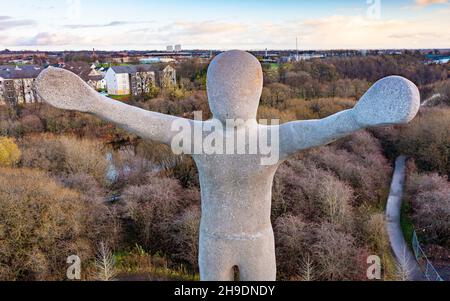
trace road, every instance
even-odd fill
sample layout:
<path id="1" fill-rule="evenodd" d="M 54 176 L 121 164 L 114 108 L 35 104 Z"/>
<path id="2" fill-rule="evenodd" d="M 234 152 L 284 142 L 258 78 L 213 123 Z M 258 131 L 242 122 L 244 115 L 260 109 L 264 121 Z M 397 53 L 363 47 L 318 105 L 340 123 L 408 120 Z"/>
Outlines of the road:
<path id="1" fill-rule="evenodd" d="M 402 156 L 396 159 L 396 164 L 386 210 L 387 228 L 392 249 L 398 262 L 404 266 L 408 266 L 409 276 L 409 280 L 414 281 L 424 281 L 426 280 L 421 270 L 404 237 L 401 227 L 400 221 L 404 186 L 406 174 L 406 157 Z"/>

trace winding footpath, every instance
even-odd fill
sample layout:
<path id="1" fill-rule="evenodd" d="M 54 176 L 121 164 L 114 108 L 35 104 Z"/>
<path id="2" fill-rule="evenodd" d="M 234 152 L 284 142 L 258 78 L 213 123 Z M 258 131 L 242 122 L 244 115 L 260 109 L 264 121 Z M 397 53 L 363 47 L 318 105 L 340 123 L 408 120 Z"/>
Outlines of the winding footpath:
<path id="1" fill-rule="evenodd" d="M 421 270 L 404 237 L 401 227 L 400 221 L 404 186 L 406 174 L 406 157 L 401 156 L 396 159 L 395 168 L 386 210 L 387 228 L 392 249 L 398 262 L 403 266 L 407 266 L 409 280 L 414 281 L 424 281 L 426 280 Z"/>

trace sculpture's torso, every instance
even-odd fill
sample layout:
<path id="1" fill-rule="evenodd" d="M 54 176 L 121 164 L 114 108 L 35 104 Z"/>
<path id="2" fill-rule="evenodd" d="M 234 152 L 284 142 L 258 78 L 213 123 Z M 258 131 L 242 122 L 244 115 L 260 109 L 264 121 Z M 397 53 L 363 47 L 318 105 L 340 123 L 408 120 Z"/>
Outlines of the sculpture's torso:
<path id="1" fill-rule="evenodd" d="M 217 238 L 230 239 L 253 239 L 265 231 L 271 230 L 271 207 L 272 185 L 274 176 L 279 165 L 261 165 L 262 156 L 257 154 L 218 154 L 208 155 L 193 155 L 199 171 L 202 200 L 202 212 L 201 231 L 205 235 Z M 257 131 L 261 127 L 255 124 L 254 126 L 246 127 L 246 131 Z M 227 135 L 236 129 L 225 129 Z"/>

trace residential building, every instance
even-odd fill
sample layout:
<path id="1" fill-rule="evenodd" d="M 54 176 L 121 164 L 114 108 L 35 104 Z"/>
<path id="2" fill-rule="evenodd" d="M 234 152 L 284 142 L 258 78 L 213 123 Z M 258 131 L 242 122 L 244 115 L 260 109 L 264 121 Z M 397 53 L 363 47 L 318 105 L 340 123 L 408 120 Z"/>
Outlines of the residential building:
<path id="1" fill-rule="evenodd" d="M 170 65 L 156 65 L 154 69 L 156 73 L 156 85 L 162 88 L 166 88 L 177 85 L 176 71 L 175 68 Z"/>
<path id="2" fill-rule="evenodd" d="M 89 78 L 87 82 L 91 87 L 98 91 L 102 91 L 106 90 L 106 81 L 103 75 L 101 74 L 97 75 L 89 76 Z"/>
<path id="3" fill-rule="evenodd" d="M 115 95 L 127 95 L 131 94 L 136 96 L 149 93 L 152 86 L 157 86 L 162 88 L 166 88 L 171 86 L 176 85 L 176 71 L 171 65 L 155 64 L 149 65 L 112 66 L 107 72 L 105 78 L 107 86 L 108 94 Z"/>
<path id="4" fill-rule="evenodd" d="M 41 67 L 34 65 L 28 65 L 26 66 L 0 66 L 0 104 L 27 103 L 32 103 L 37 101 L 37 97 L 34 92 L 33 86 L 35 80 L 42 70 Z"/>
<path id="5" fill-rule="evenodd" d="M 138 63 L 141 58 L 144 58 L 140 55 L 135 54 L 137 53 L 119 52 L 121 53 L 113 53 L 109 56 L 104 58 L 104 60 L 110 63 L 115 64 L 123 64 Z"/>
<path id="6" fill-rule="evenodd" d="M 71 71 L 77 75 L 90 85 L 93 88 L 97 90 L 106 90 L 106 81 L 102 72 L 102 70 L 98 69 L 95 64 L 90 64 L 83 62 L 70 62 L 63 64 L 63 68 L 67 70 Z"/>
<path id="7" fill-rule="evenodd" d="M 150 57 L 146 58 L 140 59 L 140 63 L 142 64 L 146 64 L 163 63 L 171 63 L 176 61 L 175 59 L 166 57 Z"/>
<path id="8" fill-rule="evenodd" d="M 156 86 L 156 75 L 154 71 L 144 65 L 145 66 L 137 66 L 134 72 L 130 73 L 130 82 L 131 94 L 135 96 L 142 95 L 150 92 L 152 87 Z"/>
<path id="9" fill-rule="evenodd" d="M 130 74 L 134 71 L 128 66 L 114 66 L 110 67 L 106 73 L 105 77 L 107 88 L 108 94 L 113 95 L 127 95 L 131 94 L 130 83 Z"/>

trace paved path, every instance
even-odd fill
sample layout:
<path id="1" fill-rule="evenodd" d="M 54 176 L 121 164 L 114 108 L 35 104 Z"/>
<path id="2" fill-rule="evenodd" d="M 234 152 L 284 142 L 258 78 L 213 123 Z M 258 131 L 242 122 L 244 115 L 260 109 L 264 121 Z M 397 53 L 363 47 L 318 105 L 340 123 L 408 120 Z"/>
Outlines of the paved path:
<path id="1" fill-rule="evenodd" d="M 387 228 L 392 249 L 398 262 L 408 265 L 410 280 L 415 281 L 424 281 L 426 280 L 422 272 L 403 235 L 400 222 L 402 201 L 406 172 L 406 157 L 401 156 L 396 160 L 396 164 L 390 192 L 387 204 L 386 212 L 387 222 Z"/>

